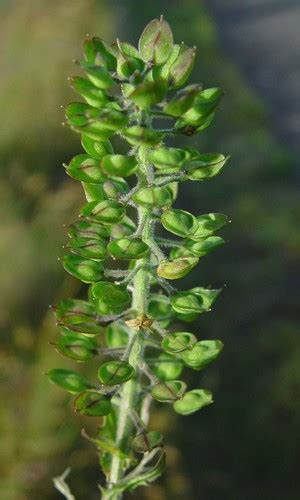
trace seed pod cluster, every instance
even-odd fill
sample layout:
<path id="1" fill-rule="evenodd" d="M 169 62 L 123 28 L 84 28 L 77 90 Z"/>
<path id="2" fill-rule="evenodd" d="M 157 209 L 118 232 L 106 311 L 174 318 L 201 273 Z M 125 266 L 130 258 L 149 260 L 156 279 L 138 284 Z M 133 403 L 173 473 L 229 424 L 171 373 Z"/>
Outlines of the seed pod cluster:
<path id="1" fill-rule="evenodd" d="M 220 340 L 202 339 L 188 331 L 175 331 L 171 321 L 191 323 L 200 314 L 209 311 L 221 290 L 197 286 L 180 292 L 173 284 L 193 270 L 202 257 L 224 244 L 223 238 L 216 234 L 229 222 L 226 216 L 218 213 L 194 214 L 174 207 L 179 185 L 190 180 L 199 182 L 212 178 L 222 170 L 228 159 L 223 154 L 200 152 L 191 147 L 176 148 L 172 143 L 172 136 L 190 136 L 201 132 L 211 124 L 223 94 L 219 88 L 204 89 L 200 84 L 186 85 L 195 61 L 195 49 L 174 43 L 171 28 L 162 17 L 150 22 L 143 31 L 137 48 L 119 40 L 110 45 L 97 37 L 87 37 L 84 43 L 84 57 L 78 64 L 84 74 L 70 79 L 70 84 L 81 100 L 67 105 L 65 112 L 67 126 L 80 135 L 83 151 L 64 165 L 68 175 L 82 184 L 86 200 L 78 219 L 68 229 L 69 241 L 62 265 L 70 275 L 88 285 L 86 299 L 63 299 L 54 309 L 61 334 L 55 344 L 59 353 L 81 363 L 97 359 L 97 370 L 93 379 L 89 381 L 78 372 L 61 368 L 49 371 L 49 380 L 75 395 L 74 410 L 85 416 L 101 417 L 101 427 L 97 439 L 102 469 L 107 478 L 107 486 L 101 490 L 103 498 L 119 498 L 122 493 L 155 480 L 162 472 L 164 461 L 163 440 L 161 434 L 148 428 L 148 407 L 151 400 L 170 405 L 179 415 L 188 415 L 213 402 L 209 389 L 191 388 L 180 378 L 185 368 L 201 370 L 218 357 L 223 345 Z M 122 153 L 114 152 L 114 135 L 123 142 Z M 170 137 L 171 146 L 164 141 Z"/>

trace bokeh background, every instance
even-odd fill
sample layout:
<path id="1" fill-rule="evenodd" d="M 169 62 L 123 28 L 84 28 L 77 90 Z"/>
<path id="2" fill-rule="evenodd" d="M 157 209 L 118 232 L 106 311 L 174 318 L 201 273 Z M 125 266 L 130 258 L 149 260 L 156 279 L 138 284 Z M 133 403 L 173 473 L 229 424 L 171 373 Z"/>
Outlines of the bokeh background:
<path id="1" fill-rule="evenodd" d="M 193 78 L 208 86 L 222 86 L 226 96 L 212 128 L 185 142 L 204 151 L 217 151 L 233 155 L 224 172 L 214 180 L 183 186 L 177 206 L 196 212 L 219 211 L 229 214 L 233 223 L 223 232 L 228 242 L 225 248 L 205 258 L 192 277 L 192 284 L 227 286 L 211 313 L 202 316 L 194 328 L 202 338 L 220 338 L 226 343 L 222 358 L 202 374 L 190 375 L 190 382 L 211 388 L 215 394 L 214 405 L 188 418 L 175 416 L 165 407 L 153 411 L 153 424 L 166 434 L 168 461 L 167 475 L 150 489 L 139 489 L 131 498 L 158 500 L 295 500 L 299 498 L 300 421 L 300 354 L 298 302 L 299 292 L 300 228 L 299 185 L 297 133 L 299 129 L 300 41 L 299 36 L 300 4 L 292 0 L 150 0 L 2 0 L 0 4 L 1 78 L 0 84 L 1 120 L 0 144 L 1 178 L 0 268 L 1 272 L 0 319 L 2 346 L 0 361 L 2 393 L 0 416 L 1 467 L 0 496 L 4 500 L 59 500 L 60 494 L 53 489 L 52 478 L 72 466 L 69 482 L 77 500 L 99 498 L 97 483 L 100 479 L 95 448 L 79 434 L 83 426 L 91 433 L 96 432 L 96 423 L 72 414 L 70 400 L 63 391 L 49 384 L 44 374 L 49 368 L 68 365 L 47 343 L 56 337 L 54 319 L 47 309 L 50 303 L 79 292 L 79 284 L 64 273 L 58 260 L 66 237 L 63 225 L 74 220 L 83 201 L 80 185 L 65 176 L 62 164 L 80 151 L 79 138 L 60 126 L 64 115 L 59 106 L 77 98 L 68 87 L 67 76 L 77 74 L 71 59 L 81 56 L 81 43 L 85 33 L 96 34 L 112 42 L 115 36 L 135 43 L 145 23 L 163 13 L 172 26 L 176 39 L 199 47 Z"/>

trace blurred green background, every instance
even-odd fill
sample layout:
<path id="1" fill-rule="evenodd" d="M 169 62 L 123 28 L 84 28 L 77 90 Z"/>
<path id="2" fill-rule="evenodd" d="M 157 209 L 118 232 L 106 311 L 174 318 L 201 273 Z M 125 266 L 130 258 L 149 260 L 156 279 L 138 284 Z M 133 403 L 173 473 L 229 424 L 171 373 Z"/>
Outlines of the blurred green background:
<path id="1" fill-rule="evenodd" d="M 69 482 L 77 500 L 99 498 L 97 483 L 101 479 L 94 446 L 79 435 L 83 426 L 92 434 L 98 424 L 73 415 L 69 398 L 59 389 L 49 384 L 44 374 L 51 367 L 68 365 L 47 343 L 55 338 L 55 324 L 47 306 L 62 297 L 77 295 L 80 284 L 65 274 L 58 260 L 66 235 L 63 227 L 76 217 L 84 198 L 79 183 L 67 178 L 61 164 L 80 151 L 79 138 L 60 126 L 64 115 L 59 106 L 77 98 L 68 87 L 67 77 L 77 73 L 71 59 L 80 57 L 82 41 L 86 33 L 96 34 L 112 42 L 115 36 L 135 43 L 146 22 L 163 13 L 172 26 L 176 39 L 199 47 L 193 78 L 208 86 L 221 86 L 227 94 L 213 127 L 198 137 L 186 139 L 186 144 L 207 152 L 216 151 L 232 155 L 230 164 L 218 178 L 207 182 L 184 185 L 177 206 L 199 213 L 224 212 L 232 218 L 232 224 L 223 232 L 228 242 L 225 248 L 205 258 L 192 278 L 193 285 L 227 286 L 211 313 L 202 317 L 194 327 L 202 338 L 220 338 L 226 343 L 222 358 L 202 374 L 190 375 L 190 382 L 208 387 L 215 392 L 215 405 L 188 418 L 175 416 L 164 407 L 154 411 L 152 424 L 165 432 L 168 457 L 167 475 L 150 489 L 140 489 L 131 497 L 136 499 L 241 500 L 295 500 L 299 498 L 300 386 L 300 365 L 299 318 L 297 314 L 297 294 L 300 251 L 299 203 L 296 170 L 296 154 L 272 132 L 268 108 L 219 41 L 220 34 L 211 10 L 199 0 L 137 2 L 133 0 L 2 0 L 0 5 L 1 41 L 1 70 L 0 92 L 2 119 L 0 138 L 1 181 L 0 186 L 1 225 L 0 232 L 0 263 L 1 269 L 0 328 L 2 336 L 1 367 L 2 402 L 0 411 L 1 455 L 0 497 L 4 500 L 52 500 L 62 498 L 53 488 L 52 477 L 61 474 L 68 465 L 72 466 Z"/>

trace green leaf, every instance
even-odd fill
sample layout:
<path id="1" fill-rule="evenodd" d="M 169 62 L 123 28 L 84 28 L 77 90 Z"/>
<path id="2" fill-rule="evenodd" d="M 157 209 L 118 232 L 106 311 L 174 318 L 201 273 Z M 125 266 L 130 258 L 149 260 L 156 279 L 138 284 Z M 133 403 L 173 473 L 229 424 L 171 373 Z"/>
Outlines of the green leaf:
<path id="1" fill-rule="evenodd" d="M 187 332 L 175 332 L 177 333 L 172 333 L 165 337 L 164 338 L 161 343 L 162 348 L 167 352 L 171 354 L 176 353 L 180 353 L 184 351 L 189 350 L 196 344 L 197 340 L 196 336 L 194 334 Z"/>
<path id="2" fill-rule="evenodd" d="M 71 86 L 78 94 L 82 96 L 89 105 L 100 108 L 108 102 L 109 100 L 108 96 L 104 92 L 104 91 L 99 89 L 94 86 L 92 82 L 84 78 L 76 76 L 69 79 L 69 81 Z"/>
<path id="3" fill-rule="evenodd" d="M 93 159 L 89 155 L 85 154 L 81 154 L 74 157 L 71 161 L 69 165 L 64 165 L 66 169 L 67 174 L 71 177 L 77 180 L 92 183 L 100 183 L 104 181 L 105 177 L 102 172 L 100 166 L 99 160 Z"/>
<path id="4" fill-rule="evenodd" d="M 172 203 L 172 194 L 167 187 L 148 187 L 138 190 L 132 197 L 133 201 L 139 205 L 149 208 L 159 208 L 173 204 Z"/>
<path id="5" fill-rule="evenodd" d="M 194 84 L 187 87 L 176 93 L 175 97 L 167 103 L 163 109 L 165 113 L 175 117 L 179 117 L 187 111 L 193 104 L 196 96 L 199 92 L 200 86 L 199 84 Z"/>
<path id="6" fill-rule="evenodd" d="M 134 125 L 122 131 L 123 136 L 130 144 L 139 146 L 141 145 L 150 146 L 154 146 L 158 144 L 163 140 L 164 134 L 156 131 L 150 128 L 147 128 L 140 125 Z"/>
<path id="7" fill-rule="evenodd" d="M 181 359 L 173 358 L 175 357 L 167 353 L 163 353 L 158 356 L 157 360 L 153 366 L 153 371 L 157 377 L 161 380 L 166 381 L 171 381 L 175 379 L 181 375 L 183 369 L 183 365 Z"/>
<path id="8" fill-rule="evenodd" d="M 138 167 L 138 163 L 135 157 L 131 156 L 117 155 L 112 155 L 110 154 L 103 157 L 101 164 L 102 168 L 107 175 L 110 175 L 124 177 L 130 176 L 135 173 Z"/>
<path id="9" fill-rule="evenodd" d="M 215 153 L 209 154 L 199 154 L 198 158 L 190 162 L 186 165 L 187 177 L 191 180 L 195 180 L 195 181 L 213 177 L 218 174 L 228 160 L 224 155 Z"/>
<path id="10" fill-rule="evenodd" d="M 94 260 L 86 259 L 78 255 L 65 255 L 62 260 L 64 269 L 73 276 L 78 279 L 86 283 L 91 283 L 100 279 L 103 275 L 103 268 L 102 264 Z"/>
<path id="11" fill-rule="evenodd" d="M 199 342 L 198 342 L 189 350 L 185 351 L 181 353 L 181 357 L 186 365 L 196 370 L 201 370 L 218 357 L 223 348 L 223 343 L 219 340 L 204 340 Z"/>
<path id="12" fill-rule="evenodd" d="M 94 299 L 97 310 L 100 314 L 112 314 L 121 312 L 129 305 L 130 301 L 130 295 L 128 291 L 123 286 L 108 282 L 104 281 L 100 281 L 92 285 L 91 292 L 93 299 Z"/>
<path id="13" fill-rule="evenodd" d="M 124 260 L 133 259 L 139 259 L 143 257 L 149 253 L 149 248 L 147 244 L 143 242 L 140 238 L 122 238 L 120 239 L 112 240 L 108 245 L 107 249 L 109 253 L 113 258 L 120 259 L 126 259 Z"/>
<path id="14" fill-rule="evenodd" d="M 73 253 L 85 258 L 90 259 L 99 260 L 103 260 L 107 257 L 106 244 L 106 240 L 93 239 L 78 237 L 76 238 L 72 238 L 69 243 L 68 247 L 71 251 Z"/>
<path id="15" fill-rule="evenodd" d="M 173 35 L 169 24 L 161 16 L 160 20 L 156 19 L 152 20 L 145 28 L 139 40 L 139 51 L 143 60 L 146 62 L 152 62 L 158 65 L 163 64 L 168 58 L 172 50 L 173 44 Z"/>
<path id="16" fill-rule="evenodd" d="M 92 64 L 82 61 L 81 60 L 80 65 L 87 75 L 90 81 L 98 88 L 102 90 L 107 90 L 115 85 L 115 81 L 111 76 L 108 70 L 103 66 L 99 66 L 96 64 Z"/>
<path id="17" fill-rule="evenodd" d="M 81 140 L 81 144 L 84 149 L 88 154 L 90 156 L 95 159 L 101 160 L 106 154 L 112 154 L 113 152 L 113 148 L 111 144 L 108 140 L 104 141 L 97 141 L 83 134 Z"/>
<path id="18" fill-rule="evenodd" d="M 142 108 L 146 108 L 154 105 L 163 101 L 167 91 L 167 85 L 165 81 L 161 79 L 162 80 L 156 80 L 152 82 L 144 82 L 136 86 L 134 91 L 128 96 L 130 100 L 134 102 L 138 106 Z"/>
<path id="19" fill-rule="evenodd" d="M 52 369 L 46 374 L 51 382 L 59 386 L 64 389 L 73 394 L 79 393 L 87 389 L 91 388 L 91 385 L 85 377 L 80 374 L 73 371 L 68 370 L 64 369 Z"/>
<path id="20" fill-rule="evenodd" d="M 101 365 L 98 371 L 98 377 L 101 383 L 105 385 L 118 385 L 127 381 L 133 377 L 135 373 L 134 369 L 128 362 L 124 361 L 110 361 Z"/>
<path id="21" fill-rule="evenodd" d="M 155 431 L 151 431 L 147 432 L 143 431 L 138 434 L 133 438 L 131 442 L 131 446 L 135 452 L 140 453 L 145 453 L 150 451 L 158 447 L 162 446 L 163 439 L 163 435 L 159 432 Z"/>
<path id="22" fill-rule="evenodd" d="M 63 355 L 77 361 L 83 362 L 88 360 L 92 358 L 97 352 L 97 344 L 94 339 L 83 335 L 78 333 L 70 332 L 60 337 L 55 345 L 56 349 Z"/>
<path id="23" fill-rule="evenodd" d="M 178 88 L 184 85 L 188 79 L 192 71 L 194 65 L 196 53 L 196 49 L 188 47 L 182 42 L 179 53 L 176 59 L 171 66 L 169 72 L 169 82 L 172 88 Z"/>
<path id="24" fill-rule="evenodd" d="M 165 468 L 165 453 L 158 449 L 156 455 L 158 455 L 158 459 L 154 463 L 154 464 L 146 467 L 141 470 L 138 466 L 134 469 L 126 476 L 114 486 L 108 490 L 101 488 L 101 492 L 102 496 L 109 500 L 114 500 L 117 495 L 125 491 L 131 491 L 138 487 L 142 486 L 146 486 L 160 477 L 162 473 Z"/>
<path id="25" fill-rule="evenodd" d="M 157 169 L 165 171 L 162 173 L 171 173 L 179 171 L 187 160 L 189 160 L 190 155 L 183 149 L 161 147 L 153 150 L 149 155 L 149 161 L 151 161 Z"/>
<path id="26" fill-rule="evenodd" d="M 81 210 L 81 215 L 89 217 L 92 216 L 95 221 L 101 222 L 105 224 L 110 224 L 119 222 L 123 217 L 125 213 L 125 207 L 119 203 L 115 201 L 111 200 L 108 200 L 99 202 L 95 201 L 87 203 Z"/>
<path id="27" fill-rule="evenodd" d="M 210 391 L 202 389 L 196 389 L 191 391 L 186 392 L 182 398 L 174 402 L 173 407 L 176 412 L 182 415 L 188 415 L 193 413 L 197 411 L 203 407 L 213 403 L 212 394 Z"/>
<path id="28" fill-rule="evenodd" d="M 114 71 L 116 68 L 116 59 L 110 47 L 101 39 L 97 37 L 93 37 L 93 39 L 87 38 L 84 43 L 84 53 L 87 63 L 92 64 L 100 65 L 104 65 L 108 71 Z"/>
<path id="29" fill-rule="evenodd" d="M 157 268 L 157 274 L 161 277 L 170 280 L 179 279 L 185 276 L 198 264 L 199 258 L 197 257 L 183 257 L 175 259 L 168 261 L 168 260 L 160 262 Z"/>
<path id="30" fill-rule="evenodd" d="M 206 255 L 224 244 L 225 242 L 223 238 L 216 236 L 210 236 L 202 240 L 197 241 L 187 240 L 185 243 L 186 248 L 193 254 L 199 257 Z"/>
<path id="31" fill-rule="evenodd" d="M 107 347 L 112 348 L 117 348 L 126 346 L 128 342 L 128 329 L 123 323 L 119 322 L 112 322 L 105 330 L 105 339 Z"/>
<path id="32" fill-rule="evenodd" d="M 198 226 L 195 232 L 189 235 L 189 238 L 196 241 L 205 237 L 212 235 L 216 231 L 220 229 L 226 225 L 230 221 L 226 215 L 218 213 L 208 213 L 210 214 L 205 214 L 197 217 Z"/>
<path id="33" fill-rule="evenodd" d="M 111 402 L 109 397 L 98 392 L 94 390 L 89 390 L 82 393 L 78 395 L 74 401 L 74 407 L 75 411 L 83 415 L 88 416 L 104 416 L 108 415 L 111 411 Z"/>
<path id="34" fill-rule="evenodd" d="M 174 401 L 182 397 L 187 388 L 186 384 L 182 381 L 178 380 L 173 380 L 171 381 L 157 384 L 152 388 L 151 393 L 152 397 L 156 400 L 160 402 L 164 402 L 169 403 Z"/>
<path id="35" fill-rule="evenodd" d="M 178 209 L 168 209 L 162 214 L 161 218 L 161 222 L 164 228 L 168 231 L 181 237 L 190 237 L 198 228 L 198 223 L 196 218 L 190 213 L 186 211 Z"/>

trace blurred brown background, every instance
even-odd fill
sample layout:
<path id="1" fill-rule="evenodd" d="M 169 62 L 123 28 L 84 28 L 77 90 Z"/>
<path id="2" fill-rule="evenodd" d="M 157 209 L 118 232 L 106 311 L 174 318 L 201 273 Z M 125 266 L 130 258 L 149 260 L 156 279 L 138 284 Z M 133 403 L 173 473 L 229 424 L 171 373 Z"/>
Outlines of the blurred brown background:
<path id="1" fill-rule="evenodd" d="M 202 338 L 221 338 L 226 344 L 221 359 L 202 374 L 190 375 L 190 382 L 211 388 L 215 394 L 215 405 L 188 418 L 176 416 L 165 407 L 154 410 L 153 424 L 165 432 L 168 455 L 167 475 L 156 485 L 136 492 L 131 498 L 158 500 L 295 500 L 299 498 L 300 335 L 298 314 L 300 241 L 299 175 L 297 171 L 299 122 L 300 46 L 299 33 L 300 5 L 292 0 L 206 0 L 136 2 L 132 0 L 3 0 L 0 4 L 1 75 L 0 190 L 1 221 L 0 234 L 0 327 L 2 336 L 1 367 L 2 402 L 0 411 L 1 461 L 0 497 L 4 500 L 52 500 L 62 498 L 53 488 L 51 477 L 62 473 L 68 465 L 72 466 L 69 482 L 77 500 L 99 498 L 97 487 L 100 477 L 95 449 L 79 435 L 82 426 L 94 433 L 97 423 L 73 415 L 69 399 L 62 390 L 49 384 L 44 374 L 49 368 L 69 365 L 48 344 L 56 335 L 53 317 L 48 312 L 48 305 L 59 298 L 77 294 L 79 284 L 65 274 L 58 260 L 66 237 L 62 226 L 75 218 L 83 201 L 80 185 L 66 177 L 61 164 L 80 151 L 79 138 L 60 127 L 64 115 L 59 106 L 77 98 L 68 87 L 67 76 L 77 73 L 71 59 L 81 56 L 81 43 L 86 33 L 96 34 L 110 41 L 116 37 L 136 43 L 141 30 L 149 20 L 163 13 L 172 26 L 176 39 L 199 47 L 193 78 L 208 86 L 221 86 L 227 94 L 212 128 L 185 143 L 204 151 L 216 151 L 232 155 L 230 165 L 214 180 L 184 186 L 177 206 L 199 213 L 211 211 L 228 213 L 233 223 L 223 232 L 228 242 L 225 248 L 204 259 L 191 283 L 227 287 L 211 313 L 202 317 L 194 327 Z"/>

